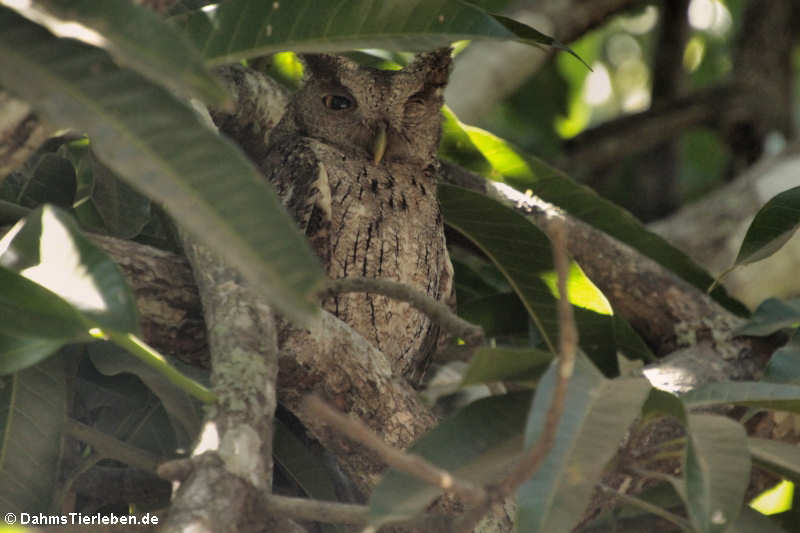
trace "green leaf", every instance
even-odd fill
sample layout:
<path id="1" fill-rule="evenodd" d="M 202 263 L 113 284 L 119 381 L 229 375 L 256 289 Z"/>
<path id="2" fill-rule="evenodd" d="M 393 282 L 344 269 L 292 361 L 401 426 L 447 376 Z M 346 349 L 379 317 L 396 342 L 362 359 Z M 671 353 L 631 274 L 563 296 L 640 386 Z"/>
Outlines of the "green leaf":
<path id="1" fill-rule="evenodd" d="M 796 327 L 800 321 L 800 299 L 784 300 L 772 298 L 763 301 L 750 318 L 748 322 L 736 329 L 734 333 L 739 335 L 766 336 L 785 328 Z"/>
<path id="2" fill-rule="evenodd" d="M 91 204 L 91 213 L 96 213 L 98 221 L 102 223 L 98 230 L 121 239 L 130 239 L 138 235 L 151 218 L 151 204 L 150 200 L 119 179 L 111 170 L 100 162 L 90 150 L 85 150 L 79 162 L 80 168 L 85 169 L 86 179 L 91 180 L 91 187 L 85 187 L 85 196 L 77 201 L 84 205 Z"/>
<path id="3" fill-rule="evenodd" d="M 159 84 L 165 84 L 178 92 L 191 94 L 208 103 L 221 104 L 226 100 L 227 94 L 219 83 L 205 67 L 202 56 L 187 38 L 151 10 L 126 0 L 36 0 L 30 4 L 7 0 L 0 0 L 0 4 L 12 8 L 25 17 L 46 27 L 56 35 L 78 39 L 107 50 L 120 65 L 132 68 Z"/>
<path id="4" fill-rule="evenodd" d="M 362 48 L 377 48 L 408 51 L 420 51 L 448 45 L 454 41 L 468 39 L 499 39 L 564 47 L 552 39 L 521 23 L 489 14 L 476 6 L 460 0 L 341 0 L 322 2 L 315 0 L 299 0 L 272 2 L 260 0 L 231 0 L 218 5 L 216 11 L 191 13 L 186 22 L 186 30 L 211 64 L 220 64 L 286 50 L 301 51 L 344 51 Z"/>
<path id="5" fill-rule="evenodd" d="M 131 332 L 138 332 L 138 317 L 134 298 L 116 264 L 106 255 L 81 234 L 74 221 L 65 213 L 57 208 L 45 206 L 38 208 L 12 228 L 0 241 L 0 265 L 16 272 L 59 296 L 86 317 L 84 324 L 91 323 L 104 329 Z"/>
<path id="6" fill-rule="evenodd" d="M 531 395 L 528 391 L 481 399 L 470 404 L 426 434 L 406 451 L 422 456 L 434 464 L 453 473 L 456 477 L 482 484 L 498 481 L 522 451 L 522 431 L 530 404 Z M 411 517 L 423 511 L 442 491 L 408 475 L 390 470 L 381 480 L 372 493 L 370 500 L 370 524 L 376 526 L 391 521 Z"/>
<path id="7" fill-rule="evenodd" d="M 98 371 L 107 376 L 115 376 L 123 372 L 127 372 L 136 375 L 161 401 L 167 413 L 178 444 L 183 447 L 189 446 L 199 432 L 203 418 L 201 409 L 196 400 L 175 386 L 163 372 L 144 361 L 125 352 L 122 348 L 111 343 L 95 343 L 87 346 L 87 351 L 92 362 Z M 185 375 L 191 375 L 197 382 L 208 382 L 207 374 L 174 359 L 165 357 L 171 365 L 177 367 Z"/>
<path id="8" fill-rule="evenodd" d="M 460 232 L 482 250 L 504 274 L 540 331 L 552 351 L 557 334 L 556 301 L 545 284 L 540 280 L 540 274 L 553 268 L 548 237 L 520 214 L 488 197 L 459 187 L 441 184 L 438 189 L 441 208 L 445 223 Z"/>
<path id="9" fill-rule="evenodd" d="M 67 384 L 63 358 L 56 357 L 12 375 L 0 377 L 0 462 L 0 511 L 7 512 L 47 513 L 51 511 L 53 493 L 59 482 L 61 443 L 67 408 Z"/>
<path id="10" fill-rule="evenodd" d="M 93 149 L 101 160 L 140 191 L 161 204 L 193 234 L 240 270 L 281 313 L 301 322 L 314 315 L 318 307 L 313 301 L 322 279 L 322 271 L 302 234 L 282 207 L 273 190 L 240 150 L 211 131 L 192 110 L 167 91 L 150 83 L 135 73 L 119 69 L 104 52 L 72 41 L 57 39 L 6 9 L 0 9 L 0 83 L 21 95 L 55 124 L 84 130 L 91 137 Z"/>
<path id="11" fill-rule="evenodd" d="M 0 331 L 0 376 L 11 374 L 36 365 L 54 353 L 65 344 L 74 340 L 75 336 L 59 338 L 25 337 L 15 336 L 5 331 Z M 0 314 L 4 313 L 0 309 Z"/>
<path id="12" fill-rule="evenodd" d="M 688 415 L 688 442 L 684 469 L 686 481 L 687 505 L 690 518 L 695 528 L 703 533 L 722 532 L 735 521 L 741 509 L 750 474 L 750 458 L 745 430 L 739 423 L 725 417 L 710 415 Z"/>
<path id="13" fill-rule="evenodd" d="M 527 311 L 517 295 L 512 293 L 501 293 L 478 298 L 474 298 L 463 304 L 459 301 L 458 308 L 458 315 L 472 323 L 480 325 L 487 337 L 510 336 L 527 336 L 528 326 Z"/>
<path id="14" fill-rule="evenodd" d="M 19 201 L 22 206 L 35 207 L 45 203 L 50 203 L 65 208 L 71 208 L 75 197 L 76 184 L 75 171 L 69 160 L 52 153 L 42 155 L 29 179 L 27 180 Z"/>
<path id="15" fill-rule="evenodd" d="M 536 381 L 545 371 L 553 359 L 553 355 L 549 352 L 535 349 L 522 349 L 482 347 L 477 350 L 471 360 L 462 380 L 461 386 L 500 381 L 527 382 Z"/>
<path id="16" fill-rule="evenodd" d="M 704 408 L 730 404 L 794 412 L 800 412 L 800 385 L 757 382 L 721 382 L 706 385 L 682 395 L 681 399 L 687 407 L 691 409 Z"/>
<path id="17" fill-rule="evenodd" d="M 800 227 L 800 185 L 780 193 L 768 201 L 758 212 L 748 229 L 735 261 L 735 265 L 742 265 L 759 261 L 773 254 L 785 244 Z"/>
<path id="18" fill-rule="evenodd" d="M 311 446 L 293 433 L 291 429 L 277 417 L 274 422 L 273 451 L 273 457 L 277 465 L 284 469 L 282 473 L 288 477 L 299 487 L 304 491 L 306 496 L 315 500 L 334 501 L 338 499 L 336 488 L 332 475 L 330 462 L 321 453 L 312 451 Z"/>
<path id="19" fill-rule="evenodd" d="M 748 446 L 754 463 L 761 467 L 773 472 L 781 476 L 796 480 L 800 479 L 800 448 L 795 444 L 765 439 L 750 437 L 748 440 Z"/>
<path id="20" fill-rule="evenodd" d="M 463 125 L 455 119 L 449 122 L 450 135 L 460 135 L 459 145 L 462 152 L 471 153 L 471 147 L 490 163 L 490 171 L 481 173 L 486 177 L 507 183 L 521 190 L 530 190 L 534 195 L 563 209 L 579 219 L 627 244 L 670 270 L 704 292 L 715 280 L 686 255 L 655 234 L 645 229 L 643 225 L 628 212 L 598 195 L 588 187 L 577 184 L 566 175 L 538 159 L 515 150 L 507 141 L 478 128 Z M 718 285 L 711 294 L 717 301 L 733 312 L 743 316 L 748 314 L 747 309 L 738 301 L 728 296 L 724 289 Z M 472 147 L 465 141 L 464 133 L 469 140 Z M 473 160 L 479 155 L 472 155 Z"/>
<path id="21" fill-rule="evenodd" d="M 16 339 L 31 338 L 40 338 L 57 340 L 76 339 L 89 340 L 88 330 L 91 326 L 74 307 L 58 295 L 8 268 L 0 263 L 0 285 L 3 289 L 0 293 L 0 331 Z M 6 257 L 0 255 L 0 260 Z"/>
<path id="22" fill-rule="evenodd" d="M 630 426 L 639 414 L 652 386 L 643 378 L 620 378 L 607 380 L 580 354 L 576 360 L 575 371 L 570 380 L 563 414 L 558 424 L 555 443 L 539 469 L 520 489 L 518 495 L 519 514 L 518 527 L 520 531 L 531 532 L 571 531 L 580 520 L 594 493 L 595 484 L 600 481 L 606 464 L 613 457 Z M 525 431 L 525 444 L 528 449 L 540 437 L 547 411 L 551 403 L 558 372 L 555 363 L 539 384 Z"/>
<path id="23" fill-rule="evenodd" d="M 648 397 L 642 409 L 642 413 L 645 417 L 653 415 L 660 415 L 673 416 L 685 425 L 686 421 L 686 407 L 679 397 L 672 393 L 656 388 L 652 388 Z"/>

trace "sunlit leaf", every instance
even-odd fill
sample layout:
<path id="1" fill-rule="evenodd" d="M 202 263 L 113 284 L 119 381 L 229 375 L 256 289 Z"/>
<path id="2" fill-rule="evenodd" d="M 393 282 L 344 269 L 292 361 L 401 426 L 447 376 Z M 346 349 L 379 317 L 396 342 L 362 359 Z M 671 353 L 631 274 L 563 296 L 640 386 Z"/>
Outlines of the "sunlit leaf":
<path id="1" fill-rule="evenodd" d="M 78 39 L 107 50 L 118 63 L 138 71 L 157 83 L 167 85 L 181 92 L 195 96 L 209 103 L 221 104 L 227 96 L 223 88 L 205 67 L 201 54 L 194 48 L 187 38 L 151 10 L 127 0 L 38 0 L 31 2 L 21 2 L 14 0 L 0 0 L 0 4 L 10 7 L 31 20 L 43 25 L 56 35 Z"/>
<path id="2" fill-rule="evenodd" d="M 0 83 L 21 95 L 55 124 L 79 129 L 88 133 L 94 151 L 101 160 L 140 191 L 162 204 L 190 232 L 223 256 L 260 290 L 268 301 L 288 317 L 301 321 L 309 319 L 318 309 L 313 297 L 322 279 L 322 271 L 308 245 L 266 181 L 240 150 L 211 131 L 191 109 L 167 91 L 150 83 L 133 72 L 119 69 L 103 51 L 72 41 L 58 39 L 10 11 L 0 7 Z"/>
<path id="3" fill-rule="evenodd" d="M 61 210 L 43 205 L 11 229 L 0 241 L 0 265 L 12 270 L 57 295 L 101 328 L 132 332 L 138 332 L 138 317 L 134 298 L 116 264 L 103 252 L 82 235 L 73 220 Z"/>
<path id="4" fill-rule="evenodd" d="M 594 493 L 595 485 L 600 479 L 606 464 L 613 457 L 630 426 L 639 414 L 651 388 L 644 378 L 621 378 L 610 380 L 603 377 L 584 356 L 579 356 L 576 361 L 575 372 L 570 380 L 563 414 L 558 424 L 555 443 L 539 469 L 520 489 L 518 495 L 519 514 L 518 525 L 520 531 L 534 532 L 570 531 L 580 520 Z M 538 385 L 533 408 L 526 425 L 525 444 L 529 448 L 540 436 L 547 411 L 551 403 L 557 375 L 557 368 L 554 364 Z"/>
<path id="5" fill-rule="evenodd" d="M 693 285 L 705 291 L 713 282 L 713 278 L 686 255 L 669 244 L 664 239 L 649 231 L 628 212 L 609 201 L 602 198 L 589 188 L 576 183 L 563 173 L 540 160 L 516 150 L 506 141 L 488 132 L 450 120 L 450 135 L 461 136 L 461 150 L 474 160 L 478 160 L 475 150 L 490 164 L 490 170 L 481 172 L 486 177 L 505 182 L 523 191 L 530 190 L 532 194 L 563 209 L 579 219 L 625 243 L 669 269 Z M 728 309 L 740 315 L 747 315 L 748 311 L 741 303 L 729 297 L 723 288 L 719 286 L 710 294 Z"/>
<path id="6" fill-rule="evenodd" d="M 748 229 L 735 261 L 735 265 L 742 265 L 759 261 L 773 254 L 785 244 L 794 234 L 800 226 L 800 185 L 780 193 L 768 201 L 758 212 Z"/>
<path id="7" fill-rule="evenodd" d="M 689 515 L 695 528 L 702 532 L 722 532 L 735 521 L 741 509 L 750 474 L 750 458 L 745 430 L 739 423 L 726 417 L 710 415 L 689 415 L 688 420 L 688 443 L 684 469 L 686 481 L 687 503 Z"/>
<path id="8" fill-rule="evenodd" d="M 186 30 L 211 64 L 219 64 L 286 50 L 301 51 L 344 51 L 362 48 L 377 48 L 408 51 L 420 51 L 448 45 L 452 42 L 465 39 L 496 39 L 565 47 L 551 38 L 519 22 L 489 14 L 473 4 L 459 0 L 341 0 L 322 2 L 315 0 L 299 0 L 270 2 L 259 0 L 231 0 L 219 4 L 216 10 L 190 13 L 186 22 Z"/>

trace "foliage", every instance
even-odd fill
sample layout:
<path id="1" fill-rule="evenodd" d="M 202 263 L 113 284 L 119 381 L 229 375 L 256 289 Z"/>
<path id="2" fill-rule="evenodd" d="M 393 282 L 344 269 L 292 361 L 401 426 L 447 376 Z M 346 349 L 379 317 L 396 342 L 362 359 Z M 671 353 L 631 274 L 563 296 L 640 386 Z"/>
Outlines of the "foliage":
<path id="1" fill-rule="evenodd" d="M 168 215 L 240 270 L 282 314 L 302 324 L 314 317 L 322 273 L 306 242 L 265 180 L 234 144 L 213 133 L 201 116 L 176 94 L 192 95 L 210 104 L 225 101 L 207 67 L 281 51 L 347 51 L 363 47 L 402 51 L 425 49 L 463 39 L 491 39 L 564 46 L 531 28 L 461 0 L 339 0 L 314 13 L 312 0 L 273 2 L 229 0 L 212 11 L 199 9 L 208 2 L 178 1 L 170 23 L 125 0 L 104 2 L 40 0 L 28 5 L 0 0 L 0 37 L 0 83 L 54 123 L 75 132 L 49 141 L 26 165 L 0 182 L 2 220 L 23 218 L 0 240 L 0 478 L 2 511 L 46 512 L 60 507 L 55 491 L 60 439 L 67 422 L 67 363 L 72 362 L 82 383 L 75 397 L 86 400 L 112 390 L 132 403 L 101 402 L 111 413 L 97 425 L 111 434 L 133 436 L 129 442 L 167 458 L 190 439 L 198 427 L 199 409 L 186 393 L 208 402 L 214 399 L 199 377 L 192 379 L 140 341 L 134 298 L 112 260 L 82 233 L 88 231 L 174 248 Z M 742 425 L 725 417 L 691 412 L 727 404 L 795 412 L 800 409 L 800 369 L 798 365 L 798 301 L 766 302 L 738 332 L 743 335 L 793 334 L 794 340 L 774 355 L 763 382 L 712 384 L 679 397 L 653 389 L 645 379 L 620 375 L 620 360 L 654 358 L 648 347 L 623 318 L 590 310 L 602 296 L 576 267 L 573 281 L 589 287 L 583 297 L 572 297 L 582 344 L 552 454 L 518 493 L 520 529 L 526 531 L 566 531 L 576 525 L 627 432 L 658 417 L 672 417 L 686 428 L 681 448 L 682 478 L 652 477 L 688 511 L 685 519 L 641 497 L 624 499 L 624 510 L 645 509 L 695 531 L 760 531 L 766 519 L 751 514 L 743 501 L 752 462 L 794 481 L 800 480 L 796 448 L 785 444 L 748 438 Z M 513 382 L 519 391 L 475 401 L 459 409 L 410 449 L 471 482 L 490 484 L 538 438 L 555 383 L 556 298 L 546 283 L 552 272 L 548 238 L 528 217 L 488 196 L 444 184 L 439 191 L 444 221 L 481 254 L 453 250 L 461 315 L 482 325 L 491 341 L 476 351 L 460 386 Z M 488 177 L 534 194 L 624 242 L 697 287 L 707 288 L 712 278 L 687 257 L 651 233 L 624 210 L 503 139 L 462 123 L 445 109 L 442 156 Z M 736 264 L 754 262 L 778 250 L 799 226 L 800 198 L 797 187 L 777 196 L 759 213 L 746 236 Z M 389 471 L 371 496 L 370 519 L 375 524 L 416 515 L 441 492 L 401 473 Z M 276 443 L 277 462 L 307 495 L 329 498 L 334 493 L 329 472 L 318 476 L 310 466 L 326 468 L 300 441 L 283 431 Z M 565 54 L 547 69 L 549 92 L 569 85 L 571 93 L 542 113 L 551 123 L 563 111 L 562 133 L 576 133 L 581 125 L 580 88 L 589 74 L 575 59 Z M 574 47 L 589 64 L 606 59 L 597 33 Z M 503 128 L 514 130 L 526 101 L 518 94 L 507 101 Z M 553 123 L 522 144 L 526 149 L 557 144 Z M 53 32 L 72 19 L 90 31 L 57 38 Z M 718 288 L 712 295 L 729 308 L 744 314 L 739 304 Z M 27 490 L 8 492 L 12 479 Z M 636 46 L 648 45 L 642 32 Z"/>

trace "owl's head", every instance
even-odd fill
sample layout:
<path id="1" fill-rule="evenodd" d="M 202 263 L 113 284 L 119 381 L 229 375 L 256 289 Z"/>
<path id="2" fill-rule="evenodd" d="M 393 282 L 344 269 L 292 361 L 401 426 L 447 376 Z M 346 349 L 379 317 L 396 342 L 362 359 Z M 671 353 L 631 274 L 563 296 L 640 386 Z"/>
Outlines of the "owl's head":
<path id="1" fill-rule="evenodd" d="M 400 71 L 387 71 L 364 67 L 344 57 L 318 54 L 308 54 L 300 56 L 306 67 L 306 79 L 302 88 L 295 93 L 288 111 L 297 134 L 317 139 L 371 160 L 376 164 L 386 161 L 399 161 L 427 163 L 434 159 L 439 143 L 441 123 L 440 110 L 451 64 L 450 49 L 443 49 L 418 55 L 410 65 Z"/>

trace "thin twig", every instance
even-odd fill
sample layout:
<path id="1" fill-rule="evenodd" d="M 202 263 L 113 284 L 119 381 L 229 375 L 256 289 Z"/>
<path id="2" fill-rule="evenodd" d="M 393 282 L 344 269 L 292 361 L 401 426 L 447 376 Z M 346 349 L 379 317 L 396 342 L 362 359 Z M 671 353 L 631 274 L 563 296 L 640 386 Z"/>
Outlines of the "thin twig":
<path id="1" fill-rule="evenodd" d="M 469 345 L 478 344 L 484 339 L 484 333 L 481 327 L 470 323 L 457 316 L 448 306 L 434 299 L 426 294 L 403 283 L 390 280 L 355 277 L 329 280 L 320 296 L 325 297 L 343 293 L 360 292 L 380 294 L 398 300 L 406 302 L 416 309 L 424 313 L 434 322 L 448 332 L 463 339 Z"/>
<path id="2" fill-rule="evenodd" d="M 510 496 L 527 480 L 533 476 L 554 444 L 558 423 L 564 411 L 568 382 L 573 372 L 578 341 L 578 335 L 574 320 L 572 307 L 568 299 L 567 284 L 569 261 L 566 250 L 566 227 L 560 220 L 552 219 L 548 231 L 552 244 L 555 268 L 558 276 L 559 302 L 558 306 L 559 322 L 559 350 L 558 373 L 552 399 L 546 415 L 543 430 L 537 441 L 506 478 L 490 491 L 489 500 L 468 511 L 459 520 L 453 531 L 471 532 L 477 523 L 489 509 L 491 503 L 502 501 Z"/>
<path id="3" fill-rule="evenodd" d="M 305 401 L 305 408 L 308 413 L 321 419 L 352 440 L 361 444 L 378 454 L 383 461 L 393 468 L 408 474 L 460 497 L 466 502 L 474 505 L 487 499 L 486 489 L 464 480 L 458 479 L 449 472 L 439 468 L 419 456 L 413 455 L 394 448 L 386 443 L 361 421 L 338 412 L 316 396 L 308 396 Z"/>
<path id="4" fill-rule="evenodd" d="M 328 502 L 304 498 L 288 497 L 271 494 L 265 498 L 265 507 L 270 514 L 295 519 L 332 523 L 363 525 L 367 522 L 369 509 L 366 505 L 347 504 L 335 502 Z"/>
<path id="5" fill-rule="evenodd" d="M 554 262 L 558 277 L 559 299 L 558 303 L 559 325 L 559 361 L 557 381 L 551 402 L 547 412 L 541 436 L 517 467 L 499 486 L 503 496 L 509 496 L 523 483 L 534 474 L 554 443 L 558 422 L 563 412 L 569 379 L 573 373 L 578 336 L 572 309 L 567 292 L 567 281 L 569 262 L 566 252 L 566 238 L 563 224 L 553 223 L 549 232 L 553 246 Z"/>

